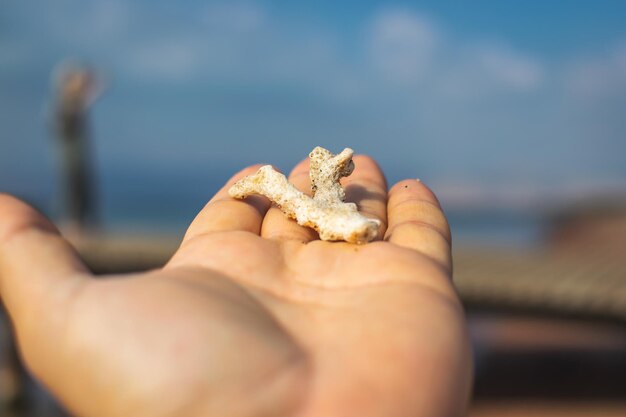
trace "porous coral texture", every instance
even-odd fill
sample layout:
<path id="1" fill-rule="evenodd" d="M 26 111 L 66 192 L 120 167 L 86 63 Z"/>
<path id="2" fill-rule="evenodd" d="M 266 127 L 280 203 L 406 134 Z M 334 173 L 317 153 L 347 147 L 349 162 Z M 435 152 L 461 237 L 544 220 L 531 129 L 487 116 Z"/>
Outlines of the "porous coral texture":
<path id="1" fill-rule="evenodd" d="M 340 183 L 340 178 L 349 176 L 354 171 L 353 150 L 348 148 L 336 155 L 321 147 L 316 147 L 310 154 L 310 173 L 312 197 L 307 195 L 288 182 L 285 176 L 268 165 L 262 167 L 254 174 L 237 181 L 229 190 L 229 194 L 235 198 L 242 199 L 253 194 L 264 195 L 277 205 L 285 214 L 301 225 L 313 228 L 319 233 L 320 239 L 331 241 L 343 241 L 361 244 L 373 240 L 377 235 L 380 225 L 378 220 L 365 217 L 358 213 L 357 204 L 344 202 L 345 193 Z"/>

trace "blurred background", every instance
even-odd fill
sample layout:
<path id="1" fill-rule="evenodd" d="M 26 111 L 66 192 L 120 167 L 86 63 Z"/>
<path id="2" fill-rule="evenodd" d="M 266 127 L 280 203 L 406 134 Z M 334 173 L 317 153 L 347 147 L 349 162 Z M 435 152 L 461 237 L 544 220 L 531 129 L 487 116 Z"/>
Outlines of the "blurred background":
<path id="1" fill-rule="evenodd" d="M 470 415 L 626 416 L 626 123 L 626 3 L 618 0 L 597 2 L 477 0 L 470 3 L 366 0 L 281 2 L 265 0 L 237 1 L 5 0 L 0 3 L 0 190 L 20 196 L 59 222 L 95 272 L 143 269 L 162 264 L 204 202 L 237 170 L 252 163 L 271 163 L 286 171 L 319 144 L 336 153 L 347 146 L 378 159 L 390 182 L 417 176 L 437 192 L 452 225 L 455 248 L 455 280 L 468 311 L 476 353 L 476 391 Z M 0 415 L 63 415 L 53 402 L 20 368 L 5 319 L 0 328 Z"/>

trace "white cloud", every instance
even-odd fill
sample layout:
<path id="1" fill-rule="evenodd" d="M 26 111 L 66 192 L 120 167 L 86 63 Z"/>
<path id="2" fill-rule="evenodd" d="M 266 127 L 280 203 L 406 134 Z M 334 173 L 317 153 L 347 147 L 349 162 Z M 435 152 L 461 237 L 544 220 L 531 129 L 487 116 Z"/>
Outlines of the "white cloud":
<path id="1" fill-rule="evenodd" d="M 200 54 L 201 50 L 198 46 L 197 41 L 190 39 L 166 39 L 159 42 L 155 41 L 133 47 L 126 58 L 126 67 L 131 74 L 141 79 L 165 81 L 185 81 L 196 75 L 201 67 L 201 59 Z"/>
<path id="2" fill-rule="evenodd" d="M 255 3 L 247 1 L 223 1 L 209 4 L 204 11 L 202 15 L 202 19 L 205 25 L 211 30 L 230 32 L 245 34 L 256 31 L 263 27 L 266 22 L 267 18 L 265 10 Z"/>
<path id="3" fill-rule="evenodd" d="M 105 1 L 99 1 L 94 3 L 89 11 L 86 19 L 82 22 L 86 30 L 88 30 L 98 38 L 103 39 L 107 39 L 113 36 L 118 36 L 126 31 L 130 22 L 130 13 L 128 3 L 117 0 L 109 0 Z"/>
<path id="4" fill-rule="evenodd" d="M 62 43 L 72 45 L 99 46 L 120 39 L 126 34 L 131 22 L 131 12 L 129 3 L 121 0 L 109 0 L 105 1 L 91 0 L 63 0 L 48 9 L 48 13 L 44 14 L 45 22 L 50 33 Z"/>
<path id="5" fill-rule="evenodd" d="M 509 48 L 492 46 L 490 47 L 484 47 L 477 51 L 476 57 L 480 65 L 484 71 L 486 77 L 492 79 L 513 90 L 525 91 L 532 90 L 538 87 L 543 77 L 543 71 L 540 64 L 536 61 L 528 57 L 522 55 Z"/>
<path id="6" fill-rule="evenodd" d="M 431 18 L 410 9 L 383 9 L 356 27 L 333 29 L 333 25 L 312 25 L 305 19 L 288 22 L 253 0 L 177 6 L 177 16 L 169 16 L 167 7 L 90 0 L 60 0 L 56 7 L 46 7 L 40 2 L 55 23 L 55 32 L 23 29 L 35 42 L 33 51 L 53 54 L 69 50 L 94 58 L 115 71 L 115 79 L 131 78 L 129 85 L 148 79 L 152 90 L 167 93 L 179 91 L 180 84 L 225 87 L 218 93 L 231 96 L 215 105 L 227 121 L 222 126 L 203 124 L 196 129 L 212 129 L 215 137 L 228 136 L 235 124 L 242 138 L 260 135 L 300 146 L 303 137 L 327 139 L 330 144 L 349 137 L 354 146 L 388 158 L 390 166 L 413 166 L 418 158 L 434 172 L 471 173 L 505 181 L 503 172 L 536 172 L 537 178 L 553 178 L 552 165 L 575 173 L 606 156 L 616 155 L 606 170 L 618 169 L 617 145 L 592 155 L 591 150 L 599 148 L 592 138 L 623 138 L 623 118 L 614 102 L 606 100 L 607 94 L 626 96 L 626 43 L 602 55 L 583 58 L 568 67 L 545 63 L 502 39 L 478 44 L 472 35 L 457 36 Z M 21 46 L 0 45 L 0 70 L 23 59 Z M 569 91 L 576 91 L 575 101 L 563 93 L 563 77 Z M 599 98 L 592 107 L 582 94 L 593 94 Z M 26 14 L 20 21 L 42 28 Z M 226 156 L 235 148 L 225 143 L 222 151 Z M 401 154 L 390 156 L 390 147 L 404 150 Z M 146 127 L 138 123 L 135 134 L 139 137 Z"/>
<path id="7" fill-rule="evenodd" d="M 545 78 L 545 70 L 542 63 L 517 51 L 501 42 L 485 43 L 478 45 L 468 45 L 460 42 L 447 52 L 447 62 L 441 64 L 437 81 L 438 91 L 442 96 L 451 100 L 468 99 L 477 100 L 504 93 L 530 93 L 538 90 Z"/>
<path id="8" fill-rule="evenodd" d="M 452 98 L 483 96 L 497 92 L 526 92 L 535 90 L 544 79 L 544 69 L 540 62 L 518 51 L 501 41 L 474 45 L 472 40 L 459 39 L 445 34 L 444 30 L 430 17 L 406 10 L 390 9 L 383 11 L 376 15 L 370 28 L 369 49 L 373 69 L 384 76 L 385 82 L 400 83 L 420 86 L 420 94 L 424 94 L 423 84 L 428 84 L 432 93 Z"/>
<path id="9" fill-rule="evenodd" d="M 261 6 L 250 3 L 211 3 L 206 9 L 200 26 L 192 26 L 179 33 L 162 33 L 153 37 L 142 34 L 141 41 L 127 43 L 120 53 L 124 58 L 121 67 L 134 79 L 138 74 L 152 82 L 196 82 L 200 80 L 215 84 L 228 85 L 264 86 L 271 85 L 300 88 L 302 92 L 315 92 L 342 99 L 351 96 L 358 88 L 349 77 L 349 72 L 337 46 L 337 38 L 322 32 L 293 31 L 280 26 Z"/>
<path id="10" fill-rule="evenodd" d="M 268 63 L 274 55 L 289 55 L 289 51 L 283 47 L 285 42 L 277 42 L 268 23 L 269 17 L 260 4 L 252 1 L 213 1 L 204 6 L 183 26 L 178 27 L 174 30 L 161 30 L 156 34 L 153 27 L 136 34 L 138 41 L 128 43 L 119 55 L 127 57 L 121 67 L 134 77 L 139 74 L 142 78 L 155 82 L 196 82 L 201 79 L 217 82 L 251 82 L 260 82 L 259 74 L 267 72 Z"/>
<path id="11" fill-rule="evenodd" d="M 360 40 L 369 58 L 364 64 L 343 56 L 340 40 L 328 32 L 296 30 L 291 26 L 284 26 L 257 3 L 240 1 L 235 3 L 218 2 L 207 5 L 201 16 L 202 25 L 189 27 L 177 33 L 141 34 L 141 41 L 127 43 L 122 68 L 127 68 L 132 75 L 155 81 L 196 82 L 199 78 L 229 83 L 292 85 L 309 92 L 314 91 L 342 105 L 367 98 L 373 102 L 399 96 L 396 87 L 401 86 L 406 94 L 415 96 L 417 87 L 422 101 L 425 94 L 438 94 L 447 99 L 482 96 L 498 91 L 528 91 L 537 87 L 544 75 L 540 64 L 509 47 L 495 43 L 476 47 L 467 46 L 468 41 L 449 38 L 433 19 L 412 11 L 396 9 L 381 10 L 366 26 L 366 36 Z"/>
<path id="12" fill-rule="evenodd" d="M 432 64 L 433 55 L 440 42 L 440 36 L 434 23 L 429 17 L 405 10 L 387 10 L 380 13 L 374 20 L 371 31 L 370 46 L 370 51 L 373 63 L 387 77 L 396 81 L 413 81 L 423 76 Z"/>

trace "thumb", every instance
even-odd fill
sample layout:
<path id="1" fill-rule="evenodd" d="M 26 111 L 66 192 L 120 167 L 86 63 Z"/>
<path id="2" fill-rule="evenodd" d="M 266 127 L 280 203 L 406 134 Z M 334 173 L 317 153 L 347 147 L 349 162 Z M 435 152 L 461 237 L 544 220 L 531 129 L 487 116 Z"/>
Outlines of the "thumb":
<path id="1" fill-rule="evenodd" d="M 61 237 L 54 225 L 34 209 L 21 201 L 9 195 L 0 193 L 0 295 L 10 315 L 22 345 L 29 344 L 53 334 L 57 331 L 63 309 L 70 297 L 80 285 L 86 281 L 88 271 L 71 245 Z"/>

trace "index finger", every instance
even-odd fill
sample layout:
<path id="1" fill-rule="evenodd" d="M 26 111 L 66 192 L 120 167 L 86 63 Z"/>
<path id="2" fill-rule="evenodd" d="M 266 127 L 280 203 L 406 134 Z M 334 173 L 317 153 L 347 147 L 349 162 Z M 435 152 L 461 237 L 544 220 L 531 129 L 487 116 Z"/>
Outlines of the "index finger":
<path id="1" fill-rule="evenodd" d="M 262 225 L 261 236 L 265 238 L 274 239 L 285 241 L 296 241 L 304 243 L 310 242 L 319 238 L 317 232 L 310 228 L 299 225 L 295 220 L 288 218 L 278 207 L 271 207 L 267 212 Z M 298 189 L 309 196 L 311 195 L 310 168 L 310 162 L 308 157 L 294 167 L 287 180 L 291 183 Z"/>
<path id="2" fill-rule="evenodd" d="M 224 231 L 247 231 L 258 235 L 260 233 L 262 221 L 270 205 L 269 200 L 263 196 L 253 195 L 247 197 L 243 200 L 236 200 L 229 196 L 228 191 L 235 182 L 244 177 L 255 173 L 263 165 L 254 165 L 244 169 L 233 176 L 213 197 L 198 214 L 189 227 L 183 240 L 185 241 L 202 234 Z"/>

